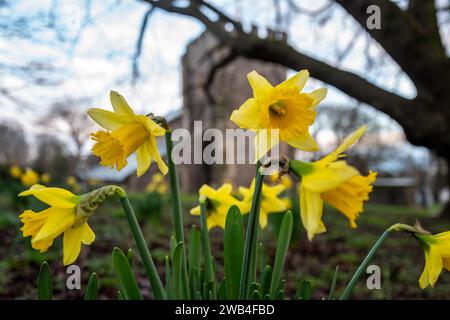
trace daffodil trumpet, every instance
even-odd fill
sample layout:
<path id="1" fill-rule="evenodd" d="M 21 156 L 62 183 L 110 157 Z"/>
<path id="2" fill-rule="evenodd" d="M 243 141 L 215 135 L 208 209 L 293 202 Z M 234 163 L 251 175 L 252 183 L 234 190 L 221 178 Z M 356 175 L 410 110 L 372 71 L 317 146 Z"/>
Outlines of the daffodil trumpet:
<path id="1" fill-rule="evenodd" d="M 340 159 L 344 157 L 343 152 L 357 142 L 367 129 L 365 124 L 350 135 L 333 151 L 318 161 L 311 162 L 307 162 L 296 160 L 290 160 L 288 164 L 291 171 L 301 179 L 298 189 L 299 192 L 300 214 L 303 225 L 307 232 L 307 237 L 311 241 L 315 235 L 325 232 L 326 228 L 322 220 L 323 208 L 324 201 L 329 204 L 347 217 L 352 228 L 357 228 L 356 220 L 363 211 L 363 203 L 369 199 L 377 173 L 370 171 L 367 176 L 361 175 L 359 171 L 344 160 Z"/>

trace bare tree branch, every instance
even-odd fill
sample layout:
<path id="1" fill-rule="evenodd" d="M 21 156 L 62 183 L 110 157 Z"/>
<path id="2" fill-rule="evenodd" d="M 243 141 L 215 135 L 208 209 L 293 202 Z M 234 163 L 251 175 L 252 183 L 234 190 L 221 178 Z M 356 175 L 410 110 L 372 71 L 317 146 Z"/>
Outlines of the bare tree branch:
<path id="1" fill-rule="evenodd" d="M 145 33 L 147 28 L 148 21 L 155 8 L 155 7 L 151 6 L 145 13 L 142 20 L 140 28 L 136 45 L 136 49 L 134 54 L 132 58 L 132 83 L 135 83 L 138 78 L 140 77 L 139 64 L 139 60 L 141 55 L 143 42 Z"/>
<path id="2" fill-rule="evenodd" d="M 312 17 L 315 17 L 324 13 L 328 11 L 334 4 L 334 2 L 330 2 L 324 5 L 321 8 L 315 9 L 304 8 L 299 5 L 293 0 L 287 0 L 288 4 L 291 9 L 292 10 L 298 13 L 304 14 L 308 15 Z"/>
<path id="3" fill-rule="evenodd" d="M 401 113 L 401 107 L 409 102 L 408 100 L 381 88 L 369 82 L 356 74 L 346 71 L 341 70 L 307 55 L 297 51 L 283 40 L 272 39 L 262 39 L 258 37 L 255 31 L 248 33 L 241 31 L 237 31 L 229 32 L 225 30 L 224 25 L 221 21 L 213 21 L 201 12 L 197 2 L 196 6 L 191 2 L 189 6 L 181 7 L 174 5 L 174 1 L 168 0 L 144 0 L 157 7 L 172 12 L 196 18 L 207 26 L 208 29 L 221 41 L 229 46 L 235 54 L 247 57 L 281 64 L 289 68 L 296 70 L 307 68 L 311 71 L 313 77 L 330 84 L 341 90 L 345 93 L 361 101 L 369 104 L 394 117 L 397 113 Z"/>
<path id="4" fill-rule="evenodd" d="M 267 38 L 260 38 L 255 27 L 249 33 L 238 29 L 229 30 L 222 20 L 212 19 L 202 11 L 202 4 L 197 1 L 191 1 L 183 7 L 177 5 L 179 1 L 167 0 L 142 0 L 164 10 L 194 18 L 204 24 L 208 31 L 215 35 L 221 43 L 229 47 L 235 55 L 279 64 L 295 70 L 309 69 L 312 76 L 333 86 L 359 101 L 370 105 L 392 117 L 402 126 L 409 141 L 417 145 L 427 146 L 450 161 L 450 137 L 448 126 L 450 119 L 450 109 L 442 105 L 442 101 L 450 101 L 448 83 L 440 78 L 448 79 L 447 57 L 426 40 L 417 25 L 417 21 L 389 0 L 364 0 L 354 1 L 334 0 L 342 6 L 365 28 L 367 16 L 366 11 L 368 5 L 375 4 L 380 5 L 383 16 L 382 30 L 367 30 L 370 34 L 410 76 L 417 88 L 418 95 L 414 100 L 407 99 L 373 84 L 357 74 L 338 68 L 295 49 L 287 43 L 285 37 L 269 30 Z M 214 7 L 214 11 L 218 9 L 209 4 L 209 8 Z"/>
<path id="5" fill-rule="evenodd" d="M 441 43 L 436 42 L 435 37 L 431 36 L 422 25 L 410 12 L 401 10 L 395 3 L 385 0 L 361 0 L 357 1 L 339 0 L 334 0 L 338 3 L 375 39 L 400 66 L 405 73 L 412 79 L 416 86 L 419 93 L 425 96 L 434 94 L 448 96 L 448 92 L 447 85 L 435 86 L 430 86 L 434 81 L 437 75 L 443 76 L 445 78 L 450 78 L 450 60 L 446 55 Z M 366 25 L 368 16 L 367 8 L 372 5 L 379 6 L 381 13 L 382 25 L 381 29 L 367 29 Z M 416 2 L 432 2 L 432 0 L 419 0 Z"/>

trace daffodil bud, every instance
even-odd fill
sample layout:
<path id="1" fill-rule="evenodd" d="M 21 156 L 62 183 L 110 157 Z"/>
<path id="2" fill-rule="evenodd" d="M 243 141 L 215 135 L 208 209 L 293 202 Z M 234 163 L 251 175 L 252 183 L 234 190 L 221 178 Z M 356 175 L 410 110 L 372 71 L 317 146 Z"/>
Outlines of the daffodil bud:
<path id="1" fill-rule="evenodd" d="M 116 194 L 119 187 L 115 186 L 105 186 L 90 192 L 81 196 L 81 199 L 76 208 L 76 219 L 74 225 L 80 225 L 86 222 L 88 219 L 98 207 L 98 206 L 108 198 Z"/>
<path id="2" fill-rule="evenodd" d="M 404 231 L 408 233 L 410 233 L 414 235 L 430 235 L 431 233 L 423 228 L 417 221 L 415 225 L 415 226 L 408 225 L 399 223 L 392 225 L 389 229 L 389 230 L 394 231 Z"/>

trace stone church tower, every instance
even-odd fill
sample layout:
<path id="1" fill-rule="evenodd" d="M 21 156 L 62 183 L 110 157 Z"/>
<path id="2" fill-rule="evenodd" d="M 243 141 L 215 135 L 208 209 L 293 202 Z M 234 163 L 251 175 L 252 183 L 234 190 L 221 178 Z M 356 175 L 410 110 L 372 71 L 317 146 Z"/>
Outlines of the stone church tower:
<path id="1" fill-rule="evenodd" d="M 214 36 L 205 31 L 199 38 L 192 41 L 188 46 L 182 59 L 183 103 L 181 127 L 186 128 L 193 132 L 194 121 L 202 121 L 202 129 L 217 128 L 225 134 L 225 129 L 238 127 L 228 119 L 233 110 L 238 108 L 244 101 L 252 96 L 252 92 L 247 80 L 246 74 L 254 70 L 263 75 L 274 85 L 286 79 L 286 69 L 278 65 L 239 57 L 222 67 L 218 69 L 208 90 L 204 89 L 213 67 L 222 61 L 227 54 L 227 48 L 218 48 L 218 42 Z M 197 191 L 202 184 L 207 183 L 216 187 L 225 182 L 231 182 L 236 187 L 240 185 L 248 186 L 255 174 L 255 165 L 220 165 L 192 164 L 190 165 L 183 165 L 180 169 L 182 183 L 184 191 Z M 193 138 L 201 140 L 201 136 Z"/>

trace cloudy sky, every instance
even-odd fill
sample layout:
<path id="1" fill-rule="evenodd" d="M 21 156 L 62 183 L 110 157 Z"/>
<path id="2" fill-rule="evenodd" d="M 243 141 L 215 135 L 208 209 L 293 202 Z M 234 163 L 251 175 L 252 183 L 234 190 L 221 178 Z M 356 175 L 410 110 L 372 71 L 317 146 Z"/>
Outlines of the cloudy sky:
<path id="1" fill-rule="evenodd" d="M 140 25 L 148 5 L 139 1 L 122 1 L 114 0 L 98 1 L 76 0 L 60 1 L 56 0 L 20 1 L 0 1 L 7 4 L 0 7 L 0 89 L 7 93 L 0 96 L 0 118 L 14 118 L 21 122 L 29 132 L 43 130 L 34 123 L 44 115 L 52 104 L 58 101 L 88 99 L 78 106 L 85 109 L 92 106 L 109 108 L 108 92 L 111 88 L 122 93 L 137 111 L 148 113 L 164 114 L 182 106 L 180 91 L 180 60 L 187 43 L 197 37 L 205 29 L 196 21 L 156 10 L 150 18 L 144 40 L 140 62 L 141 78 L 134 85 L 131 80 L 131 58 L 134 53 Z M 289 40 L 291 44 L 303 51 L 328 62 L 358 72 L 379 85 L 411 98 L 416 93 L 410 82 L 376 44 L 368 44 L 368 37 L 362 36 L 353 45 L 353 49 L 343 61 L 338 62 L 339 47 L 343 47 L 359 34 L 354 21 L 338 8 L 331 20 L 319 26 L 316 20 L 304 15 L 292 17 L 289 26 Z M 274 26 L 273 0 L 251 1 L 222 0 L 216 2 L 233 16 L 238 16 L 246 25 L 259 24 L 263 36 L 265 26 Z M 375 59 L 381 59 L 384 68 L 365 72 L 365 54 L 368 50 Z M 329 86 L 330 93 L 327 99 L 328 103 L 339 104 L 352 100 Z M 326 1 L 303 0 L 301 5 L 312 9 L 322 6 Z M 325 84 L 311 80 L 306 89 L 311 90 Z M 39 71 L 27 72 L 30 68 Z"/>

